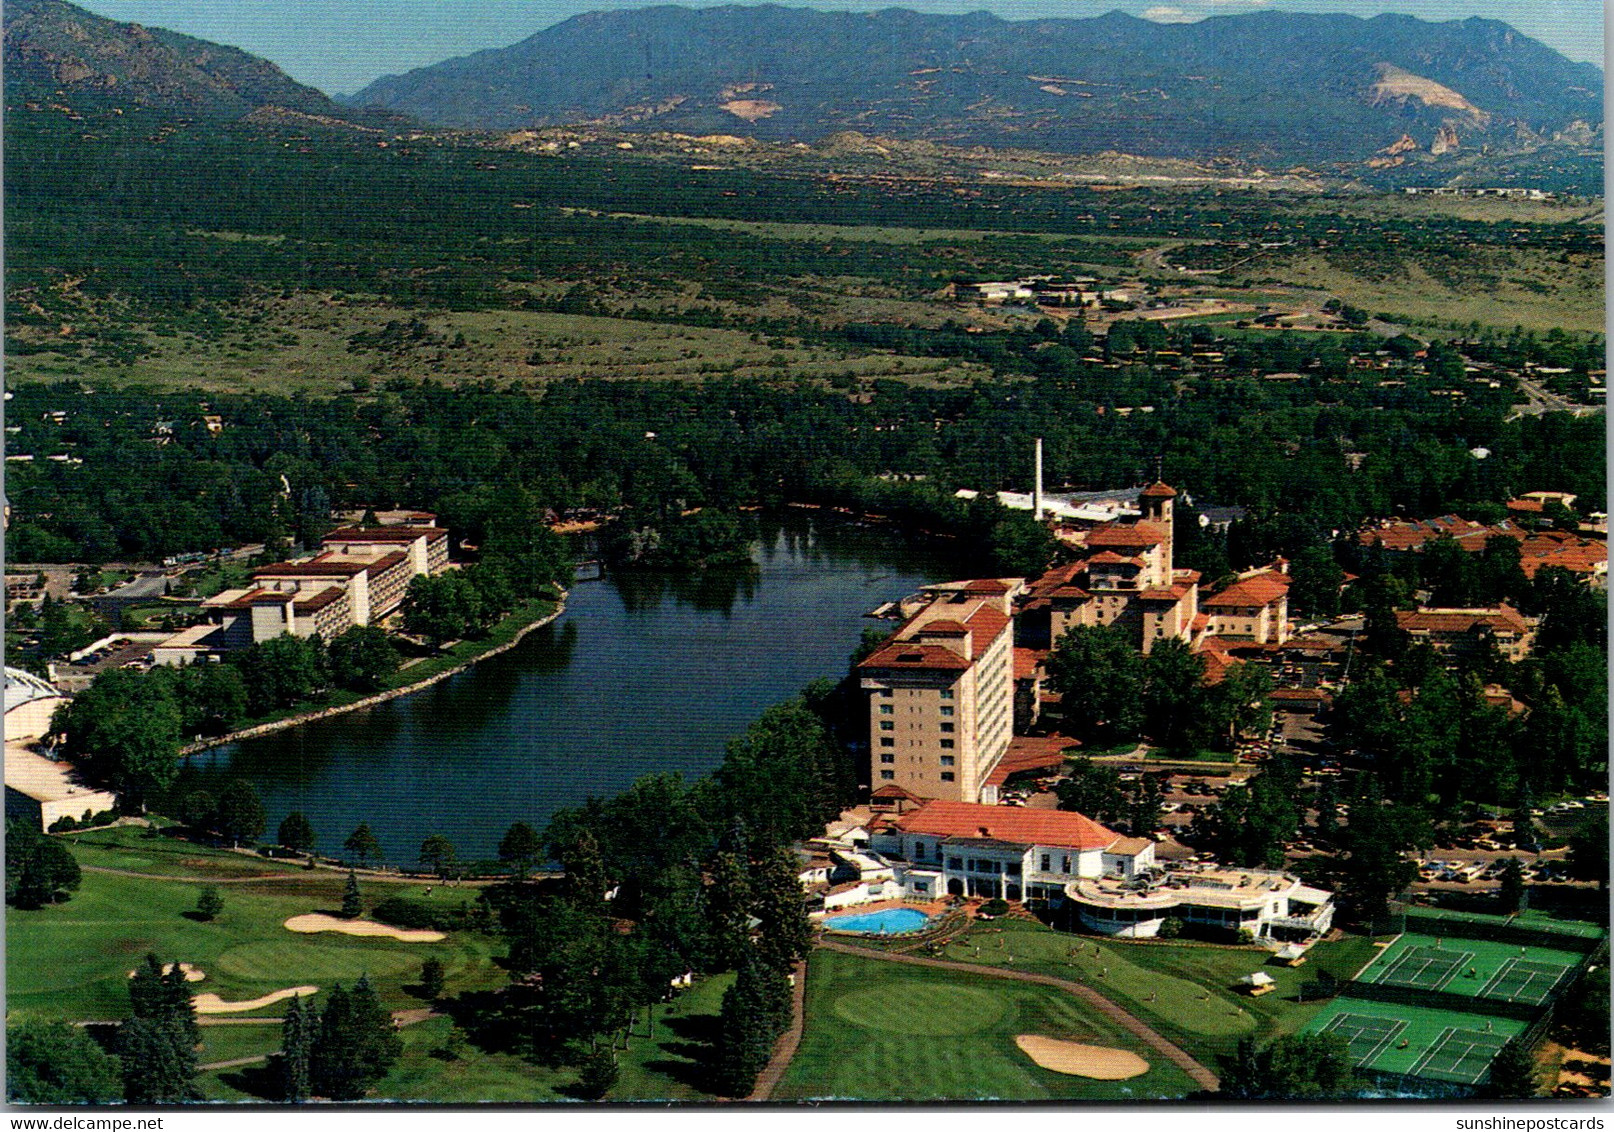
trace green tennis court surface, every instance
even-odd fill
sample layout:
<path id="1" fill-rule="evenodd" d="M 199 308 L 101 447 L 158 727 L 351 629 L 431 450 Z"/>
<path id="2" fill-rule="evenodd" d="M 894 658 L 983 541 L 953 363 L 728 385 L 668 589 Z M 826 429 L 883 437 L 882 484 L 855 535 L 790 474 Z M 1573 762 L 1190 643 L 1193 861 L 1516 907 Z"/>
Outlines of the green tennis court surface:
<path id="1" fill-rule="evenodd" d="M 1480 991 L 1481 997 L 1533 1005 L 1543 1004 L 1557 987 L 1564 983 L 1571 973 L 1572 967 L 1511 958 Z"/>
<path id="2" fill-rule="evenodd" d="M 1464 1084 L 1475 1084 L 1484 1079 L 1492 1062 L 1509 1039 L 1494 1032 L 1448 1028 L 1426 1051 L 1412 1069 L 1411 1075 Z"/>
<path id="3" fill-rule="evenodd" d="M 1496 1051 L 1526 1027 L 1523 1021 L 1415 1006 L 1338 998 L 1304 1027 L 1304 1032 L 1338 1033 L 1347 1040 L 1351 1055 L 1360 1068 L 1463 1084 L 1480 1082 Z M 1476 1075 L 1475 1063 L 1483 1060 Z"/>
<path id="4" fill-rule="evenodd" d="M 1335 1016 L 1323 1032 L 1337 1034 L 1347 1039 L 1350 1054 L 1358 1065 L 1368 1064 L 1407 1027 L 1404 1021 L 1373 1016 L 1344 1013 Z"/>
<path id="5" fill-rule="evenodd" d="M 1575 952 L 1451 936 L 1432 936 L 1408 931 L 1394 940 L 1357 975 L 1358 981 L 1418 990 L 1435 991 L 1533 1006 L 1545 1003 L 1567 980 L 1583 957 Z"/>

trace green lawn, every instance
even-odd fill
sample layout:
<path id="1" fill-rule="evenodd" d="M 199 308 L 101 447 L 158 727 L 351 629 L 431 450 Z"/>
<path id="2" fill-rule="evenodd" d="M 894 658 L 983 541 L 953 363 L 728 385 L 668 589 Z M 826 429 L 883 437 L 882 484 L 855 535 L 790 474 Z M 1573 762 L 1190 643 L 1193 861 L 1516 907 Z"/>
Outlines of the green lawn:
<path id="1" fill-rule="evenodd" d="M 474 932 L 456 932 L 439 944 L 410 944 L 388 939 L 288 932 L 282 925 L 286 917 L 339 906 L 344 876 L 322 870 L 294 880 L 221 885 L 225 909 L 215 922 L 199 923 L 184 914 L 193 909 L 210 860 L 235 873 L 239 857 L 189 845 L 189 869 L 198 881 L 170 881 L 86 872 L 79 892 L 67 903 L 34 911 L 11 910 L 6 919 L 8 1010 L 12 1015 L 69 1020 L 118 1019 L 128 1014 L 127 975 L 148 953 L 197 965 L 207 976 L 192 988 L 233 1002 L 253 998 L 284 987 L 311 983 L 325 989 L 337 981 L 349 984 L 367 973 L 389 1009 L 401 1009 L 421 1005 L 404 987 L 414 984 L 422 961 L 432 955 L 444 961 L 452 991 L 498 986 L 504 978 L 492 960 L 503 948 L 497 940 Z M 372 903 L 399 887 L 365 880 L 365 898 Z M 457 903 L 467 890 L 439 891 L 433 898 Z M 98 854 L 82 845 L 75 850 L 82 862 Z M 279 1016 L 280 1006 L 252 1012 L 262 1016 Z M 134 849 L 115 850 L 131 861 Z"/>
<path id="2" fill-rule="evenodd" d="M 1181 1098 L 1198 1087 L 1175 1066 L 1069 994 L 1056 989 L 955 972 L 927 969 L 821 950 L 811 956 L 807 989 L 806 1028 L 801 1045 L 774 1097 L 777 1101 L 831 1098 L 894 1101 L 994 1099 L 1043 1101 Z M 1152 1064 L 1149 1072 L 1132 1080 L 1107 1082 L 1054 1073 L 1036 1066 L 1013 1042 L 1019 1034 L 1037 1034 L 1136 1051 Z"/>
<path id="3" fill-rule="evenodd" d="M 1317 1004 L 1296 1002 L 1300 986 L 1325 971 L 1346 979 L 1373 954 L 1372 941 L 1358 936 L 1312 947 L 1307 965 L 1295 969 L 1270 963 L 1270 953 L 1257 949 L 1186 944 L 1112 941 L 1055 931 L 1030 921 L 1014 920 L 979 926 L 945 946 L 945 959 L 1007 967 L 1080 980 L 1142 1019 L 1210 1066 L 1245 1034 L 1265 1037 L 1297 1030 L 1318 1010 Z M 1238 991 L 1239 979 L 1260 969 L 1274 978 L 1276 990 L 1255 1000 Z"/>

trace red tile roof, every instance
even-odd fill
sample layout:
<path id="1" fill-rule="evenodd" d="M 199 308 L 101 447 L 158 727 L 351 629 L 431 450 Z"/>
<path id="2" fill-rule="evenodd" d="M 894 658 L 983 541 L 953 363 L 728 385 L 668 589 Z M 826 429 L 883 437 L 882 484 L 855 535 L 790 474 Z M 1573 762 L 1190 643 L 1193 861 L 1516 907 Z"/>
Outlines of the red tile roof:
<path id="1" fill-rule="evenodd" d="M 1252 576 L 1234 583 L 1219 593 L 1205 600 L 1202 604 L 1207 609 L 1234 607 L 1256 607 L 1274 604 L 1288 593 L 1290 578 L 1286 575 L 1270 572 Z"/>
<path id="2" fill-rule="evenodd" d="M 1139 522 L 1131 524 L 1115 524 L 1094 529 L 1087 535 L 1087 546 L 1092 547 L 1150 547 L 1165 541 L 1171 534 L 1163 524 Z"/>
<path id="3" fill-rule="evenodd" d="M 1144 563 L 1140 558 L 1123 556 L 1112 551 L 1104 550 L 1092 556 L 1087 560 L 1091 564 L 1129 564 L 1141 567 Z"/>
<path id="4" fill-rule="evenodd" d="M 1037 666 L 1050 655 L 1048 650 L 1039 650 L 1023 647 L 1014 647 L 1013 652 L 1014 678 L 1017 680 L 1034 678 Z"/>
<path id="5" fill-rule="evenodd" d="M 963 624 L 951 619 L 938 619 L 925 623 L 917 628 L 916 633 L 952 636 L 965 636 L 969 631 Z"/>
<path id="6" fill-rule="evenodd" d="M 1020 807 L 992 806 L 950 801 L 933 801 L 920 808 L 893 819 L 890 824 L 901 831 L 950 838 L 990 840 L 1082 850 L 1103 849 L 1117 841 L 1120 835 L 1081 814 Z"/>
<path id="7" fill-rule="evenodd" d="M 1009 749 L 986 779 L 984 784 L 1001 786 L 1014 774 L 1040 770 L 1057 769 L 1064 764 L 1065 752 L 1077 749 L 1081 746 L 1080 741 L 1060 736 L 1034 737 L 1021 737 L 1012 738 Z"/>
<path id="8" fill-rule="evenodd" d="M 1173 498 L 1178 494 L 1173 488 L 1161 481 L 1151 485 L 1142 492 L 1142 498 Z"/>
<path id="9" fill-rule="evenodd" d="M 1527 499 L 1515 499 L 1507 502 L 1506 508 L 1511 511 L 1526 513 L 1542 513 L 1545 505 L 1539 500 Z"/>
<path id="10" fill-rule="evenodd" d="M 859 668 L 870 669 L 886 668 L 924 670 L 967 671 L 971 664 L 949 648 L 941 645 L 919 645 L 908 642 L 896 641 L 887 644 L 860 663 Z"/>
<path id="11" fill-rule="evenodd" d="M 1516 610 L 1505 605 L 1493 610 L 1434 610 L 1396 611 L 1396 619 L 1399 627 L 1408 631 L 1421 631 L 1439 633 L 1464 633 L 1482 627 L 1497 631 L 1522 632 L 1530 627 Z"/>
<path id="12" fill-rule="evenodd" d="M 346 591 L 338 587 L 332 586 L 312 594 L 298 594 L 294 603 L 294 610 L 299 613 L 312 613 L 323 609 L 346 596 Z"/>

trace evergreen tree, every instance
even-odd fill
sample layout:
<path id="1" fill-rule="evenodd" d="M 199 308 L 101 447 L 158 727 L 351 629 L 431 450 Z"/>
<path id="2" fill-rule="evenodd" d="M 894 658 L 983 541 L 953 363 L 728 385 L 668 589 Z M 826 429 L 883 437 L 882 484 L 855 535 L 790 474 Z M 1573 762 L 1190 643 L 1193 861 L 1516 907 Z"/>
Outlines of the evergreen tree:
<path id="1" fill-rule="evenodd" d="M 444 967 L 440 959 L 432 958 L 423 962 L 420 980 L 423 998 L 434 1002 L 442 996 L 445 982 Z"/>
<path id="2" fill-rule="evenodd" d="M 771 1057 L 774 1039 L 789 1025 L 790 991 L 784 973 L 774 969 L 753 953 L 741 965 L 734 984 L 725 992 L 719 1013 L 718 1034 L 713 1050 L 712 1083 L 719 1095 L 736 1098 L 747 1097 L 754 1088 L 756 1078 Z"/>
<path id="3" fill-rule="evenodd" d="M 278 1086 L 279 1099 L 292 1103 L 299 1103 L 307 1100 L 311 1094 L 311 1067 L 310 1062 L 318 1015 L 312 1006 L 305 1006 L 301 996 L 293 996 L 285 1010 L 282 1026 L 282 1050 L 272 1066 Z"/>
<path id="4" fill-rule="evenodd" d="M 205 886 L 198 897 L 195 911 L 197 916 L 204 921 L 212 921 L 223 911 L 224 903 L 216 886 Z"/>
<path id="5" fill-rule="evenodd" d="M 355 873 L 350 871 L 347 876 L 342 899 L 341 914 L 343 918 L 351 919 L 356 918 L 362 914 L 363 906 L 361 893 Z"/>
<path id="6" fill-rule="evenodd" d="M 132 1017 L 118 1027 L 115 1047 L 122 1064 L 123 1097 L 130 1104 L 169 1104 L 199 1099 L 194 1083 L 197 1064 L 195 1045 L 181 1023 L 172 1019 Z"/>

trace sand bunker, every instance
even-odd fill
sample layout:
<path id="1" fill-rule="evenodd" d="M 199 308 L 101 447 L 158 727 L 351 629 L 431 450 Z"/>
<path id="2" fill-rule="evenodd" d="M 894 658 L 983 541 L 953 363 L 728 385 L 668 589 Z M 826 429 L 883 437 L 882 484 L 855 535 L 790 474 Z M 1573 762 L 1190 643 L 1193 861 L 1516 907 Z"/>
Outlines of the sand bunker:
<path id="1" fill-rule="evenodd" d="M 228 1003 L 212 992 L 193 997 L 193 1004 L 198 1015 L 206 1015 L 244 1012 L 268 1006 L 287 998 L 311 996 L 319 991 L 317 986 L 306 985 L 278 990 L 255 999 Z"/>
<path id="2" fill-rule="evenodd" d="M 436 942 L 445 939 L 445 933 L 433 930 L 412 930 L 400 929 L 372 921 L 343 919 L 320 913 L 312 913 L 292 917 L 285 921 L 283 926 L 292 932 L 307 933 L 331 931 L 358 936 L 380 936 L 393 938 L 405 942 Z"/>
<path id="3" fill-rule="evenodd" d="M 1015 1040 L 1018 1047 L 1040 1066 L 1058 1073 L 1102 1080 L 1122 1080 L 1138 1076 L 1148 1071 L 1149 1063 L 1134 1053 L 1120 1049 L 1083 1044 L 1036 1035 L 1018 1035 Z"/>
<path id="4" fill-rule="evenodd" d="M 205 979 L 205 973 L 191 964 L 182 962 L 177 965 L 183 973 L 185 982 L 196 982 Z M 169 964 L 162 969 L 165 974 L 172 970 L 174 964 Z M 127 976 L 132 979 L 138 971 L 130 970 Z"/>

